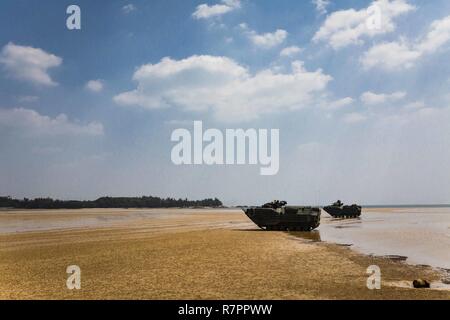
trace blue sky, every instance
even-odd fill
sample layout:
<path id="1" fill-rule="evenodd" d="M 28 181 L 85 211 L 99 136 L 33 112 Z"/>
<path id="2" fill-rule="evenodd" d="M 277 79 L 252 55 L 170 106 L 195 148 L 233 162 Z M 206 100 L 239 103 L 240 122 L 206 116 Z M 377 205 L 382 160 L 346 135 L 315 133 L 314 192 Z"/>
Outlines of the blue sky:
<path id="1" fill-rule="evenodd" d="M 199 1 L 16 1 L 3 0 L 0 14 L 0 194 L 22 197 L 50 196 L 67 199 L 91 199 L 105 195 L 152 195 L 198 198 L 218 196 L 228 204 L 259 203 L 279 197 L 293 203 L 326 203 L 337 199 L 368 204 L 411 203 L 449 203 L 450 175 L 450 63 L 450 3 L 444 0 L 310 1 L 203 0 Z M 194 120 L 202 120 L 207 128 L 280 128 L 280 171 L 277 176 L 261 177 L 256 166 L 174 166 L 170 160 L 171 132 L 178 127 L 191 127 Z M 66 27 L 66 7 L 76 3 L 81 9 L 82 30 L 69 31 Z M 381 10 L 381 27 L 373 31 L 366 27 L 367 8 L 375 5 Z"/>

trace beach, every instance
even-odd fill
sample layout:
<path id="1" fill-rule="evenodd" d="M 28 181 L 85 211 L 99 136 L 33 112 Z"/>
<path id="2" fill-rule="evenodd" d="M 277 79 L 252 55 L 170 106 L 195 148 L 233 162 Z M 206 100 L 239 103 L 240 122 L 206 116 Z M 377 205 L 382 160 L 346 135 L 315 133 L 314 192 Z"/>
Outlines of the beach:
<path id="1" fill-rule="evenodd" d="M 413 262 L 393 256 L 402 254 L 403 247 L 409 248 L 407 235 L 397 247 L 381 240 L 383 233 L 378 222 L 384 216 L 402 218 L 401 209 L 369 209 L 364 211 L 362 220 L 335 221 L 323 213 L 322 224 L 316 232 L 309 233 L 293 232 L 267 232 L 259 230 L 240 210 L 214 209 L 85 209 L 79 210 L 0 210 L 0 299 L 450 299 L 450 291 L 440 282 L 446 275 L 441 264 L 439 249 L 449 227 L 441 222 L 438 227 L 444 226 L 444 236 L 434 239 L 438 251 L 433 253 L 429 265 L 415 264 L 424 254 L 412 254 Z M 66 267 L 77 264 L 81 270 L 81 290 L 68 290 Z M 368 275 L 365 270 L 373 264 L 381 268 L 381 290 L 369 290 L 366 285 Z M 432 281 L 433 289 L 410 289 L 411 281 L 419 278 Z M 375 246 L 361 235 L 373 232 L 380 237 L 380 246 Z M 369 225 L 369 231 L 352 225 Z M 411 221 L 424 222 L 417 215 Z M 389 219 L 385 219 L 388 226 L 394 223 Z M 393 251 L 381 249 L 393 246 Z M 344 236 L 346 228 L 351 235 Z"/>

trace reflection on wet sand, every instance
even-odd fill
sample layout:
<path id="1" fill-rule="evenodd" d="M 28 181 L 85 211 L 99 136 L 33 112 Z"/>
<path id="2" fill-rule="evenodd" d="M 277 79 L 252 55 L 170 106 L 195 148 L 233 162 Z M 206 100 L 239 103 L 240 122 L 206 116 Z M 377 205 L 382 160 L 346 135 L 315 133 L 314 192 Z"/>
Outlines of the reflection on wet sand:
<path id="1" fill-rule="evenodd" d="M 320 231 L 316 230 L 309 232 L 288 232 L 288 234 L 289 234 L 296 237 L 313 242 L 321 242 L 322 240 L 321 241 Z"/>

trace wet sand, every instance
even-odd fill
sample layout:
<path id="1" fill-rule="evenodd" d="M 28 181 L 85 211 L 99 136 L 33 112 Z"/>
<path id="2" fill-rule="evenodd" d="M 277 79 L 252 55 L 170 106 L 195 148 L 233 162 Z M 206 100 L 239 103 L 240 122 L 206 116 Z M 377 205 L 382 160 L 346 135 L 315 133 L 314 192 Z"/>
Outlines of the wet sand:
<path id="1" fill-rule="evenodd" d="M 366 256 L 346 247 L 317 241 L 317 233 L 261 232 L 238 210 L 116 210 L 108 210 L 0 211 L 0 299 L 7 299 L 450 299 L 450 292 L 445 290 L 412 289 L 408 287 L 413 279 L 420 278 L 438 281 L 443 275 L 432 268 L 410 265 L 387 258 Z M 377 264 L 382 271 L 382 290 L 370 290 L 366 288 L 367 266 Z M 81 290 L 67 290 L 66 285 L 66 268 L 69 264 L 81 267 Z"/>

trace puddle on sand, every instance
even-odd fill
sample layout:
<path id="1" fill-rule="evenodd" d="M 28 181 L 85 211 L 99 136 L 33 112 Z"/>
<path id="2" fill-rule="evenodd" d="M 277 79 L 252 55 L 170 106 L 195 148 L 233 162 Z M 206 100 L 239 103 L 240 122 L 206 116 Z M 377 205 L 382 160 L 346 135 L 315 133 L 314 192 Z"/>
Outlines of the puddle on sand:
<path id="1" fill-rule="evenodd" d="M 307 232 L 287 232 L 288 234 L 298 238 L 312 242 L 326 242 L 321 238 L 320 231 L 318 230 L 313 230 L 315 231 Z M 345 247 L 349 247 L 353 246 L 353 244 L 343 243 L 334 243 L 334 245 Z"/>

